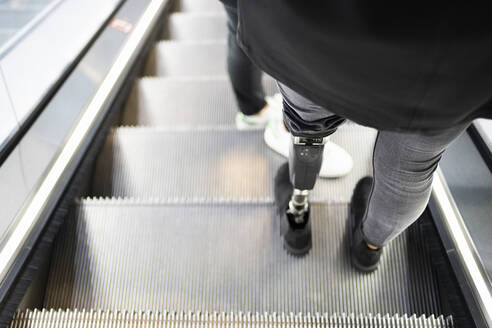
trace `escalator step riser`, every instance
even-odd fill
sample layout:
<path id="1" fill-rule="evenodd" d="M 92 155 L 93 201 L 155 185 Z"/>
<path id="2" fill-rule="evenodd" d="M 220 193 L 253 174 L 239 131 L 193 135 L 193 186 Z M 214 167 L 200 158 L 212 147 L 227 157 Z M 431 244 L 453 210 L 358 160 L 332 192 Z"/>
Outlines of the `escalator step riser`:
<path id="1" fill-rule="evenodd" d="M 287 160 L 265 146 L 262 131 L 238 131 L 234 129 L 209 129 L 177 130 L 153 128 L 118 128 L 109 137 L 97 162 L 93 183 L 93 196 L 102 196 L 173 199 L 189 201 L 205 200 L 211 202 L 226 201 L 273 200 L 273 181 L 278 167 Z M 347 150 L 353 157 L 354 167 L 351 173 L 340 179 L 318 179 L 310 199 L 314 201 L 322 201 L 332 203 L 348 203 L 354 186 L 359 179 L 372 173 L 372 150 L 376 134 L 374 130 L 352 124 L 341 128 L 332 136 L 332 140 Z"/>
<path id="2" fill-rule="evenodd" d="M 174 13 L 169 16 L 168 27 L 164 30 L 163 39 L 174 40 L 198 41 L 203 40 L 225 40 L 227 34 L 226 15 L 219 13 Z"/>
<path id="3" fill-rule="evenodd" d="M 261 314 L 201 313 L 137 312 L 115 311 L 61 311 L 32 311 L 28 310 L 15 315 L 11 328 L 23 327 L 28 328 L 40 328 L 49 327 L 53 328 L 69 326 L 75 328 L 84 327 L 112 327 L 116 328 L 123 327 L 175 327 L 186 328 L 190 327 L 217 328 L 241 327 L 248 328 L 264 328 L 269 327 L 296 328 L 300 327 L 311 328 L 346 328 L 357 327 L 362 328 L 366 327 L 377 328 L 453 328 L 452 318 L 436 317 L 420 317 L 365 315 L 308 315 Z"/>
<path id="4" fill-rule="evenodd" d="M 164 77 L 175 76 L 222 76 L 226 76 L 226 41 L 216 40 L 218 41 L 162 41 L 156 44 L 146 65 L 145 72 L 145 76 L 160 76 Z"/>
<path id="5" fill-rule="evenodd" d="M 178 0 L 178 10 L 184 12 L 225 12 L 224 8 L 221 1 L 213 0 Z"/>
<path id="6" fill-rule="evenodd" d="M 440 314 L 436 289 L 431 276 L 431 267 L 423 249 L 420 235 L 412 234 L 412 242 L 406 233 L 393 241 L 386 249 L 380 268 L 374 274 L 361 274 L 350 266 L 348 241 L 346 237 L 348 209 L 346 205 L 312 205 L 313 247 L 307 256 L 300 258 L 289 255 L 282 248 L 278 222 L 272 204 L 226 204 L 220 205 L 198 204 L 169 204 L 147 202 L 88 200 L 79 205 L 74 216 L 65 225 L 56 244 L 44 304 L 45 308 L 110 309 L 192 311 L 303 313 L 383 313 Z"/>
<path id="7" fill-rule="evenodd" d="M 122 125 L 137 125 L 166 127 L 187 126 L 234 126 L 234 119 L 238 109 L 229 80 L 225 77 L 218 78 L 148 78 L 140 79 L 135 85 L 132 91 L 123 114 Z M 266 94 L 271 95 L 277 92 L 276 84 L 272 78 L 265 76 L 263 80 Z"/>

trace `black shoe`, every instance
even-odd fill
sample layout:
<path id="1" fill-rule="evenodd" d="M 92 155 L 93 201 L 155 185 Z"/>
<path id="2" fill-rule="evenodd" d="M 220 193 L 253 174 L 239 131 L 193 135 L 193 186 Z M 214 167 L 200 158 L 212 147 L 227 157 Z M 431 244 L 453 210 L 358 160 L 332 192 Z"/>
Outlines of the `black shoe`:
<path id="1" fill-rule="evenodd" d="M 280 233 L 283 239 L 283 244 L 286 251 L 295 256 L 302 256 L 308 253 L 312 246 L 311 224 L 309 218 L 309 210 L 304 214 L 303 223 L 296 223 L 295 219 L 292 214 L 287 213 L 288 207 L 293 191 L 293 187 L 290 180 L 288 163 L 284 163 L 278 170 L 274 182 L 274 190 L 275 202 L 277 209 L 277 214 L 280 219 Z"/>
<path id="2" fill-rule="evenodd" d="M 373 181 L 372 177 L 363 177 L 357 184 L 354 190 L 350 205 L 350 219 L 353 225 L 351 247 L 351 263 L 359 270 L 365 272 L 371 272 L 377 269 L 382 252 L 382 248 L 375 250 L 369 248 L 362 231 L 362 220 L 366 210 L 368 203 Z"/>

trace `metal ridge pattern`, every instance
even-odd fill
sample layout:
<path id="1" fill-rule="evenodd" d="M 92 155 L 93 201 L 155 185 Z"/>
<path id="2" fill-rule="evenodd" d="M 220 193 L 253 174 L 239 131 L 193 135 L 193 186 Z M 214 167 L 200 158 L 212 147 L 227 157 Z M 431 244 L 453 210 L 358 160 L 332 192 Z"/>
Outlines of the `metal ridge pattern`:
<path id="1" fill-rule="evenodd" d="M 50 308 L 164 310 L 181 311 L 269 312 L 374 313 L 441 314 L 435 282 L 431 279 L 430 260 L 426 257 L 422 239 L 418 234 L 403 234 L 386 247 L 380 268 L 372 274 L 362 274 L 352 268 L 349 257 L 348 212 L 347 204 L 339 205 L 312 204 L 313 248 L 307 256 L 300 258 L 289 255 L 283 249 L 279 233 L 279 224 L 273 205 L 231 204 L 136 205 L 109 201 L 104 204 L 81 203 L 60 232 L 54 251 L 50 277 L 47 285 L 44 306 Z"/>
<path id="2" fill-rule="evenodd" d="M 333 328 L 368 327 L 375 328 L 379 327 L 390 328 L 453 328 L 452 318 L 432 315 L 428 317 L 422 316 L 393 315 L 349 314 L 309 314 L 243 313 L 209 313 L 191 312 L 187 313 L 167 312 L 110 311 L 82 310 L 27 310 L 23 312 L 18 312 L 11 323 L 11 328 L 48 327 L 52 328 L 69 326 L 74 328 L 85 327 L 138 327 L 209 328 L 229 328 L 236 327 L 247 328 L 251 327 L 258 328 L 268 327 L 291 328 Z"/>
<path id="3" fill-rule="evenodd" d="M 188 199 L 193 202 L 198 199 L 212 201 L 222 200 L 241 201 L 247 199 L 273 199 L 273 180 L 279 166 L 287 160 L 270 149 L 265 145 L 262 131 L 238 131 L 231 129 L 166 130 L 159 128 L 124 128 L 114 130 L 108 139 L 99 157 L 93 182 L 93 196 Z M 334 203 L 345 203 L 349 201 L 354 186 L 359 179 L 372 173 L 372 149 L 376 134 L 374 130 L 353 124 L 339 130 L 331 139 L 349 152 L 354 160 L 353 172 L 339 179 L 318 179 L 310 200 Z"/>

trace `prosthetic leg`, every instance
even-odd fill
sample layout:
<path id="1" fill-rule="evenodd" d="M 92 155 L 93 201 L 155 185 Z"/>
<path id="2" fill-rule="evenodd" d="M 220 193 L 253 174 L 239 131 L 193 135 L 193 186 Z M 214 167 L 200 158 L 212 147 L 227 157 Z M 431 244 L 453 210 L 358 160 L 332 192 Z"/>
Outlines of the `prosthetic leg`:
<path id="1" fill-rule="evenodd" d="M 289 158 L 289 162 L 280 167 L 275 178 L 275 201 L 280 219 L 280 232 L 283 239 L 284 248 L 291 254 L 301 256 L 306 254 L 312 247 L 309 195 L 314 186 L 322 165 L 325 138 L 335 132 L 345 119 L 314 103 L 278 81 L 278 85 L 283 97 L 283 104 L 284 124 L 287 130 L 293 135 Z"/>
<path id="2" fill-rule="evenodd" d="M 280 213 L 281 217 L 281 236 L 282 234 L 285 249 L 291 254 L 301 256 L 306 254 L 310 249 L 312 245 L 311 230 L 310 219 L 309 192 L 313 189 L 322 164 L 324 145 L 324 138 L 293 137 L 293 141 L 290 152 L 289 159 L 289 177 L 291 190 L 289 198 L 284 197 L 284 202 L 288 201 L 288 205 L 284 207 L 284 213 Z"/>

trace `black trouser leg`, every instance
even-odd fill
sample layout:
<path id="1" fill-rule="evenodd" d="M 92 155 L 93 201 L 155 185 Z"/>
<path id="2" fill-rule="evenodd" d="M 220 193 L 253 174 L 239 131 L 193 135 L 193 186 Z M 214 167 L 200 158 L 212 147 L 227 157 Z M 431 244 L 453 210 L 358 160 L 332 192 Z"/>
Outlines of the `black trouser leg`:
<path id="1" fill-rule="evenodd" d="M 239 108 L 242 113 L 246 115 L 254 115 L 266 106 L 265 95 L 262 84 L 262 72 L 249 59 L 238 45 L 236 40 L 237 26 L 238 23 L 237 8 L 228 5 L 224 5 L 228 18 L 228 40 L 227 67 L 229 76 L 237 102 Z"/>

